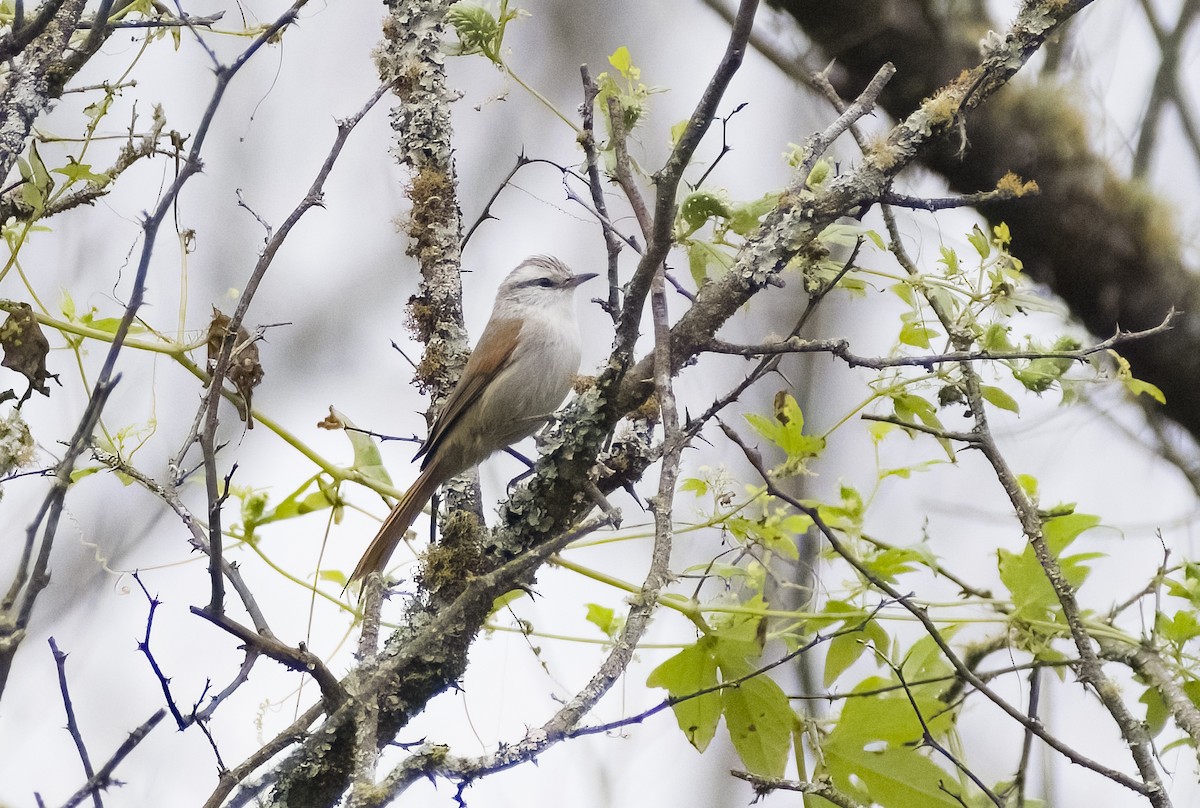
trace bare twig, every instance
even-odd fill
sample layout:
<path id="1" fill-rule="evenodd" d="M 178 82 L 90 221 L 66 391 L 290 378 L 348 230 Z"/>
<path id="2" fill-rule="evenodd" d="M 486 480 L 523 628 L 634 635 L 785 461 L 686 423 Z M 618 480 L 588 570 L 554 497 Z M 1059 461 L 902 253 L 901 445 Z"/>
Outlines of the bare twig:
<path id="1" fill-rule="evenodd" d="M 232 790 L 256 770 L 289 746 L 302 741 L 305 736 L 305 730 L 315 722 L 325 710 L 323 704 L 318 703 L 307 710 L 291 725 L 235 768 L 221 773 L 219 784 L 204 804 L 203 808 L 219 808 Z"/>
<path id="2" fill-rule="evenodd" d="M 625 302 L 616 329 L 616 357 L 623 372 L 631 360 L 645 301 L 655 274 L 663 263 L 671 246 L 678 187 L 696 149 L 711 125 L 717 108 L 731 80 L 741 66 L 758 7 L 758 0 L 741 0 L 731 30 L 725 53 L 664 166 L 654 175 L 655 197 L 652 231 L 647 232 L 647 247 L 627 288 Z M 643 380 L 653 379 L 653 373 L 644 373 Z"/>
<path id="3" fill-rule="evenodd" d="M 1047 731 L 1040 722 L 1031 720 L 1024 712 L 1010 704 L 992 689 L 955 653 L 926 612 L 876 574 L 855 555 L 825 521 L 818 510 L 803 503 L 778 487 L 756 453 L 731 429 L 726 429 L 726 435 L 738 446 L 766 483 L 768 492 L 774 497 L 807 515 L 836 552 L 873 586 L 898 602 L 921 623 L 930 637 L 963 680 L 1012 718 L 1073 763 L 1083 766 L 1141 795 L 1147 796 L 1151 789 L 1142 782 L 1084 756 Z"/>
<path id="4" fill-rule="evenodd" d="M 1017 808 L 1024 808 L 1026 801 L 1026 788 L 1028 780 L 1029 765 L 1033 746 L 1033 734 L 1027 727 L 1024 732 L 1021 755 L 1018 764 L 1009 792 L 1016 791 Z M 1029 676 L 1029 695 L 1027 712 L 1031 721 L 1039 721 L 1039 711 L 1042 674 L 1041 665 L 1034 667 Z"/>
<path id="5" fill-rule="evenodd" d="M 150 646 L 150 640 L 155 613 L 162 602 L 150 594 L 139 574 L 135 571 L 132 577 L 141 589 L 148 602 L 149 606 L 144 636 L 142 640 L 138 642 L 138 649 L 147 659 L 158 681 L 168 708 L 175 720 L 178 729 L 182 731 L 192 724 L 191 719 L 184 717 L 178 708 L 170 691 L 170 678 L 165 675 L 151 651 Z"/>
<path id="6" fill-rule="evenodd" d="M 621 239 L 610 223 L 600 172 L 594 132 L 594 108 L 599 89 L 592 78 L 587 64 L 579 67 L 584 91 L 584 99 L 580 109 L 583 135 L 580 142 L 584 151 L 587 170 L 587 183 L 598 220 L 601 222 L 607 257 L 607 277 L 609 290 L 607 301 L 608 312 L 615 322 L 620 305 L 618 259 L 621 248 Z"/>
<path id="7" fill-rule="evenodd" d="M 999 808 L 1004 808 L 1004 801 L 997 795 L 968 767 L 955 755 L 935 738 L 900 667 L 895 664 L 884 654 L 872 645 L 871 649 L 877 659 L 888 667 L 896 677 L 905 695 L 922 730 L 922 742 L 946 758 L 960 771 L 970 779 L 991 802 Z M 961 794 L 956 799 L 962 800 Z"/>
<path id="8" fill-rule="evenodd" d="M 862 367 L 879 370 L 896 367 L 921 367 L 928 368 L 949 363 L 995 361 L 1002 362 L 1050 358 L 1083 361 L 1093 355 L 1107 351 L 1121 344 L 1158 335 L 1170 330 L 1180 314 L 1172 309 L 1159 325 L 1139 331 L 1121 331 L 1106 339 L 1078 350 L 1004 351 L 959 350 L 922 355 L 887 357 L 870 357 L 853 354 L 847 340 L 806 340 L 793 336 L 785 340 L 754 345 L 738 345 L 714 338 L 701 347 L 701 351 L 751 357 L 793 353 L 828 353 L 846 362 L 849 367 Z"/>
<path id="9" fill-rule="evenodd" d="M 73 740 L 80 758 L 85 775 L 90 781 L 95 775 L 81 732 L 78 726 L 69 692 L 65 667 L 67 654 L 59 650 L 54 637 L 50 637 L 48 641 L 56 664 L 59 684 L 67 720 L 67 729 Z M 96 808 L 102 808 L 103 804 L 98 788 L 92 792 L 93 804 Z"/>
<path id="10" fill-rule="evenodd" d="M 744 771 L 731 770 L 730 775 L 753 784 L 757 795 L 764 796 L 775 790 L 795 791 L 804 794 L 811 794 L 821 797 L 840 808 L 867 808 L 864 805 L 836 789 L 831 780 L 824 778 L 817 778 L 811 781 L 804 781 L 770 778 Z"/>
<path id="11" fill-rule="evenodd" d="M 73 795 L 63 804 L 61 808 L 73 808 L 97 790 L 104 789 L 113 784 L 112 775 L 116 768 L 157 725 L 166 714 L 166 709 L 159 709 L 141 725 L 130 733 L 106 763 Z"/>
<path id="12" fill-rule="evenodd" d="M 1171 802 L 1157 769 L 1151 738 L 1144 724 L 1133 716 L 1121 697 L 1119 689 L 1104 672 L 1071 585 L 1045 539 L 1043 518 L 1001 452 L 990 429 L 980 377 L 971 363 L 962 361 L 959 365 L 969 412 L 974 421 L 972 446 L 980 451 L 991 466 L 1014 510 L 1023 532 L 1052 587 L 1080 658 L 1077 670 L 1081 679 L 1094 691 L 1113 719 L 1129 747 L 1143 782 L 1137 790 L 1157 808 L 1166 808 Z M 937 297 L 926 294 L 926 299 L 947 333 L 955 350 L 966 351 L 970 349 L 972 337 L 960 329 Z M 891 250 L 908 273 L 915 276 L 919 274 L 915 264 L 905 251 L 891 209 L 884 205 L 883 213 L 891 239 Z"/>
<path id="13" fill-rule="evenodd" d="M 27 542 L 10 591 L 12 599 L 25 587 L 19 614 L 11 621 L 0 621 L 0 693 L 4 689 L 15 653 L 38 596 L 49 582 L 48 567 L 50 554 L 74 464 L 86 447 L 110 393 L 120 377 L 115 373 L 115 365 L 131 326 L 143 302 L 151 257 L 160 227 L 185 184 L 201 167 L 200 156 L 213 120 L 231 81 L 252 56 L 294 19 L 307 0 L 295 0 L 292 6 L 262 31 L 232 64 L 216 71 L 217 82 L 192 140 L 192 145 L 172 183 L 163 194 L 153 212 L 143 223 L 143 246 L 128 301 L 94 385 L 90 399 L 73 437 L 56 469 L 55 481 L 27 530 Z M 32 549 L 40 531 L 41 545 L 32 569 L 28 567 Z M 6 147 L 0 132 L 0 158 Z M 8 172 L 0 159 L 0 176 Z"/>

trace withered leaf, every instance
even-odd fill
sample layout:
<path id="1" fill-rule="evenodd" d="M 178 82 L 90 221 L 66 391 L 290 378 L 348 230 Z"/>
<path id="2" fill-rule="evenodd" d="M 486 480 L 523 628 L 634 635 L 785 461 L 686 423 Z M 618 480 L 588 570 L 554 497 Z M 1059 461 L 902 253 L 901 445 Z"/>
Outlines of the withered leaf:
<path id="1" fill-rule="evenodd" d="M 45 396 L 49 395 L 47 379 L 58 381 L 58 376 L 47 371 L 45 360 L 49 352 L 49 344 L 38 323 L 29 304 L 19 302 L 0 326 L 0 346 L 4 354 L 0 365 L 20 373 L 28 379 L 29 387 L 20 401 L 22 405 L 35 389 Z"/>
<path id="2" fill-rule="evenodd" d="M 265 372 L 261 365 L 256 336 L 252 338 L 244 327 L 238 327 L 225 376 L 234 386 L 243 402 L 235 402 L 239 415 L 246 424 L 248 429 L 253 429 L 254 425 L 251 413 L 253 388 L 261 382 Z M 214 372 L 225 340 L 231 325 L 231 318 L 214 307 L 208 333 L 208 369 L 210 373 Z"/>

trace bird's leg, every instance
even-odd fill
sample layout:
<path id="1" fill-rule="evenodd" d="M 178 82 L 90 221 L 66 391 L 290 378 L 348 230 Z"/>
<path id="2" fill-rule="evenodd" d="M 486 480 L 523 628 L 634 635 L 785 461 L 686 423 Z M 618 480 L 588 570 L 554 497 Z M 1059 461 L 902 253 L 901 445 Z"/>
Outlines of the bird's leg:
<path id="1" fill-rule="evenodd" d="M 534 470 L 535 462 L 510 446 L 505 448 L 505 452 L 527 466 L 526 470 L 510 480 L 506 487 L 506 495 L 510 497 L 515 486 L 532 474 Z"/>
<path id="2" fill-rule="evenodd" d="M 430 502 L 430 515 L 431 519 L 430 524 L 429 545 L 433 547 L 436 537 L 438 514 L 440 507 L 440 488 L 433 493 Z"/>

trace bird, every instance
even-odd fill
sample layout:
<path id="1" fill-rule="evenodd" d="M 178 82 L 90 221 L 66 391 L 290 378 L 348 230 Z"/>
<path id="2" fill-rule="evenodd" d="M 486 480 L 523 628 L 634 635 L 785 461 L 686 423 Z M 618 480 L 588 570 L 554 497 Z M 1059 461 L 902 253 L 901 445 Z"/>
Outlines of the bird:
<path id="1" fill-rule="evenodd" d="M 574 290 L 597 273 L 574 274 L 562 261 L 547 255 L 534 255 L 523 260 L 500 284 L 491 316 L 468 360 L 462 374 L 436 418 L 429 433 L 413 460 L 423 458 L 419 475 L 390 512 L 351 575 L 349 583 L 365 579 L 371 572 L 382 571 L 403 536 L 441 484 L 483 461 L 487 457 L 534 433 L 545 423 L 570 392 L 581 362 L 581 337 L 574 305 Z"/>

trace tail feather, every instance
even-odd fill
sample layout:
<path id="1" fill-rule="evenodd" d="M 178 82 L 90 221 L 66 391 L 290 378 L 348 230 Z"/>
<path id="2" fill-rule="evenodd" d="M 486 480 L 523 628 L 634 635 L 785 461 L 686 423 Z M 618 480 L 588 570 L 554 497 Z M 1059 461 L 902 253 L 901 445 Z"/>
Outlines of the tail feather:
<path id="1" fill-rule="evenodd" d="M 429 464 L 406 492 L 382 524 L 380 529 L 366 550 L 349 579 L 350 583 L 364 579 L 371 572 L 382 571 L 405 534 L 441 482 L 435 464 Z"/>

